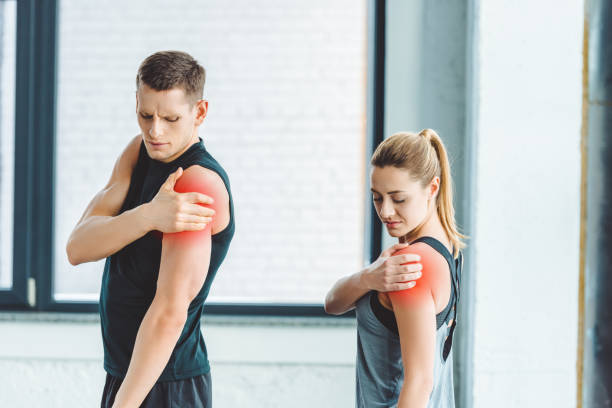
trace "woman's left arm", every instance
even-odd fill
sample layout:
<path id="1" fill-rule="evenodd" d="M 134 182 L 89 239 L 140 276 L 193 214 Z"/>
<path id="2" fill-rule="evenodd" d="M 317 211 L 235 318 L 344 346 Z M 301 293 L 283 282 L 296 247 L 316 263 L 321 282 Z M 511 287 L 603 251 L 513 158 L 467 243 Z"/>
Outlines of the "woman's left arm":
<path id="1" fill-rule="evenodd" d="M 450 277 L 446 261 L 430 247 L 423 243 L 417 243 L 397 252 L 407 252 L 420 255 L 423 268 L 422 278 L 417 281 L 416 286 L 409 290 L 387 292 L 392 303 L 398 327 L 404 371 L 404 380 L 398 404 L 398 408 L 426 407 L 434 384 L 433 374 L 436 343 L 436 298 L 448 299 L 450 295 Z"/>
<path id="2" fill-rule="evenodd" d="M 433 373 L 436 333 L 435 304 L 432 296 L 425 296 L 418 302 L 410 303 L 398 301 L 396 297 L 393 306 L 397 322 L 400 339 L 402 359 L 404 370 L 404 379 L 398 403 L 398 408 L 426 407 L 433 387 Z"/>

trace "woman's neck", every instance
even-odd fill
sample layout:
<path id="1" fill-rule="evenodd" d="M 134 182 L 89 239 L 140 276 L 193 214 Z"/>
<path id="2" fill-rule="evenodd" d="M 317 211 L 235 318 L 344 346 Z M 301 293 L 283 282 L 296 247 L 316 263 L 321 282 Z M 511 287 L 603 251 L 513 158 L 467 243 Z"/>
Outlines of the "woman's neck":
<path id="1" fill-rule="evenodd" d="M 443 243 L 451 253 L 451 243 L 449 237 L 448 237 L 439 217 L 437 210 L 435 210 L 430 213 L 425 221 L 421 226 L 416 228 L 408 234 L 399 238 L 399 242 L 411 242 L 423 236 L 430 236 L 437 239 Z"/>

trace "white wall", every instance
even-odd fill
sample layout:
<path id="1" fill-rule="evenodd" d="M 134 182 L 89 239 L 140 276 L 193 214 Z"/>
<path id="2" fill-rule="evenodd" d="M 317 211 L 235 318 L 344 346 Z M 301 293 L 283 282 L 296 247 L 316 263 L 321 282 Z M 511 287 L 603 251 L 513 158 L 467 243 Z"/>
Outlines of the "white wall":
<path id="1" fill-rule="evenodd" d="M 216 407 L 296 407 L 354 407 L 356 337 L 353 319 L 303 319 L 229 318 L 209 317 L 202 327 L 210 356 L 213 387 L 213 400 Z M 99 406 L 105 375 L 102 365 L 103 356 L 98 316 L 0 314 L 0 406 L 13 408 L 45 406 L 51 408 L 90 407 Z"/>
<path id="2" fill-rule="evenodd" d="M 475 277 L 474 320 L 474 381 L 473 398 L 475 407 L 572 407 L 576 405 L 576 377 L 579 252 L 579 217 L 581 92 L 583 1 L 532 1 L 480 1 L 476 3 L 475 86 L 476 175 L 476 195 L 473 208 L 475 222 L 473 270 L 467 271 Z"/>

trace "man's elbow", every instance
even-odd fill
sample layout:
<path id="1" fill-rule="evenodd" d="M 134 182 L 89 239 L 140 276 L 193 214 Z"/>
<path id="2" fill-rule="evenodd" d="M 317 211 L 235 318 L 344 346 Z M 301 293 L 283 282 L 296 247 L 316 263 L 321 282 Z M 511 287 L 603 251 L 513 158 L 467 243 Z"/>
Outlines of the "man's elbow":
<path id="1" fill-rule="evenodd" d="M 83 260 L 79 257 L 72 239 L 69 239 L 66 246 L 66 252 L 68 260 L 71 265 L 76 266 L 84 262 L 83 261 Z"/>

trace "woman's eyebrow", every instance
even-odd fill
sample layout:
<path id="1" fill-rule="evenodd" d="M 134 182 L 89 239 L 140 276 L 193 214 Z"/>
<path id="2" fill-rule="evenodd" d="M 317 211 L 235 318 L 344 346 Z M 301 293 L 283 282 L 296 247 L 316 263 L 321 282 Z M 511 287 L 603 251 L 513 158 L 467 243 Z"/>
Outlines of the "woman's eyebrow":
<path id="1" fill-rule="evenodd" d="M 395 190 L 393 191 L 387 192 L 387 194 L 393 194 L 406 192 L 402 190 Z M 371 192 L 375 193 L 380 194 L 379 192 L 372 188 L 371 187 Z"/>

